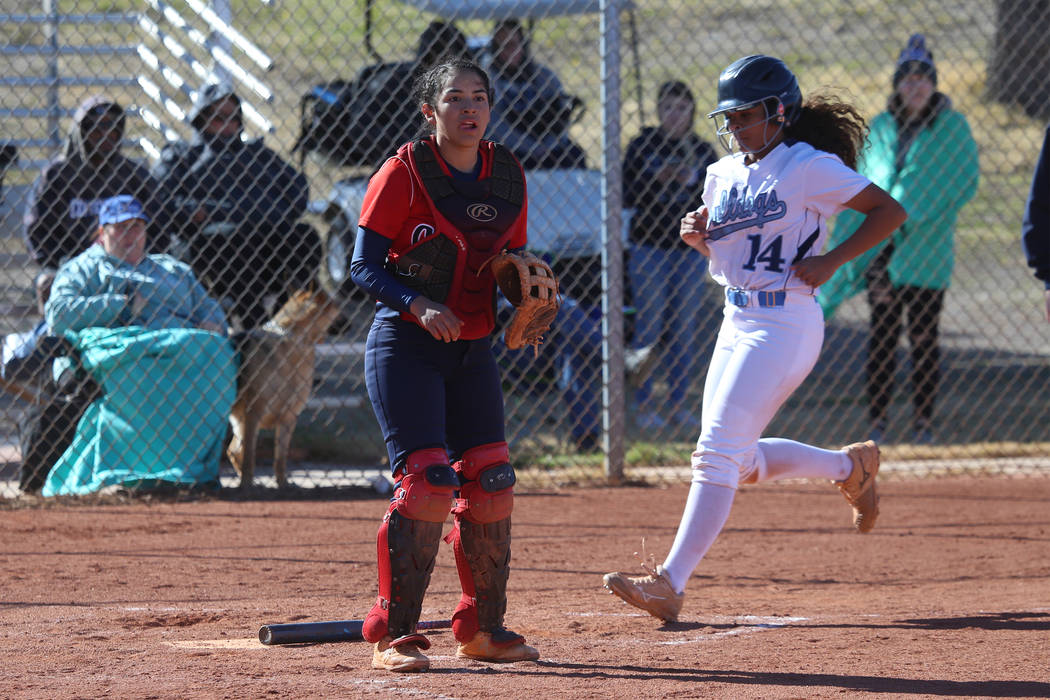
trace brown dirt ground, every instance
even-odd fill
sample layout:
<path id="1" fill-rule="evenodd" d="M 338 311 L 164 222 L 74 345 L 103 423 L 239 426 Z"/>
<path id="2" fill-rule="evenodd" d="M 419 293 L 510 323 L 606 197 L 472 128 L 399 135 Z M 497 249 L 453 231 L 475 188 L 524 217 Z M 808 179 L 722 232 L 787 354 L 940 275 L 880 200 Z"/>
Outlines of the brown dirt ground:
<path id="1" fill-rule="evenodd" d="M 739 697 L 783 698 L 898 697 L 1050 697 L 1050 479 L 954 479 L 884 483 L 882 520 L 872 534 L 860 537 L 847 528 L 848 508 L 831 487 L 803 481 L 742 489 L 726 529 L 691 581 L 681 622 L 665 625 L 626 606 L 600 587 L 603 572 L 632 566 L 643 535 L 649 550 L 662 557 L 673 538 L 687 487 L 592 489 L 518 495 L 507 623 L 542 651 L 539 663 L 494 665 L 457 660 L 450 630 L 432 631 L 432 670 L 422 675 L 370 671 L 370 648 L 365 642 L 263 647 L 255 636 L 262 623 L 363 618 L 375 595 L 375 531 L 386 504 L 378 498 L 319 501 L 217 499 L 0 510 L 0 564 L 4 573 L 0 610 L 0 697 L 260 698 L 265 697 Z M 424 606 L 423 619 L 448 618 L 460 594 L 451 552 L 443 547 Z"/>

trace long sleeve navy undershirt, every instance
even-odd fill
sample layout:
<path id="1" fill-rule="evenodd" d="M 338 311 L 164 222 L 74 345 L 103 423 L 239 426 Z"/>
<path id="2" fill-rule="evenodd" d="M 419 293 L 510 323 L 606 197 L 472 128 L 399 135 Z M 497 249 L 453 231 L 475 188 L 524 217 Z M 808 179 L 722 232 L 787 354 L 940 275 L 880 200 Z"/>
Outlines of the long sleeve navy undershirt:
<path id="1" fill-rule="evenodd" d="M 400 283 L 385 268 L 386 258 L 391 245 L 391 240 L 370 229 L 359 226 L 350 267 L 350 276 L 353 282 L 368 294 L 386 306 L 398 311 L 410 313 L 411 302 L 420 294 Z"/>

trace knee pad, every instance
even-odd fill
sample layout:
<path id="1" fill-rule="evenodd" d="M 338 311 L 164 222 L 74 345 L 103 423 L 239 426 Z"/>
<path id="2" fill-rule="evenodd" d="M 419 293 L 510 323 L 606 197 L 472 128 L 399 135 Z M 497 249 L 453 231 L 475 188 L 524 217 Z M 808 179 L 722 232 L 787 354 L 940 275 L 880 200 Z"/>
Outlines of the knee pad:
<path id="1" fill-rule="evenodd" d="M 459 486 L 459 479 L 449 463 L 446 451 L 442 448 L 430 448 L 410 453 L 399 471 L 403 475 L 395 488 L 391 509 L 395 509 L 406 518 L 428 522 L 444 522 L 451 509 L 455 489 Z"/>
<path id="2" fill-rule="evenodd" d="M 455 514 L 475 524 L 494 523 L 510 516 L 513 506 L 513 486 L 517 480 L 509 460 L 509 450 L 505 441 L 480 446 L 467 450 L 453 466 L 462 483 L 459 499 L 454 510 Z"/>

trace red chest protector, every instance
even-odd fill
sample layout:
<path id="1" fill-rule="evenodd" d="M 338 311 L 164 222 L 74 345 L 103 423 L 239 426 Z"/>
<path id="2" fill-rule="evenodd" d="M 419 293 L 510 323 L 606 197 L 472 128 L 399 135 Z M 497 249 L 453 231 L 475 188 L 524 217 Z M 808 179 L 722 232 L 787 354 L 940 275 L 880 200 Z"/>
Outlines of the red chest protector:
<path id="1" fill-rule="evenodd" d="M 465 323 L 460 336 L 464 339 L 476 339 L 488 335 L 495 326 L 495 282 L 487 262 L 504 248 L 512 236 L 524 205 L 525 181 L 520 165 L 508 149 L 498 144 L 482 140 L 480 148 L 490 166 L 488 174 L 474 181 L 459 180 L 445 172 L 430 138 L 403 145 L 396 156 L 409 165 L 409 170 L 423 194 L 435 222 L 435 232 L 400 251 L 388 253 L 388 268 L 399 281 L 430 299 L 448 306 Z M 402 313 L 402 319 L 418 322 L 413 315 Z"/>

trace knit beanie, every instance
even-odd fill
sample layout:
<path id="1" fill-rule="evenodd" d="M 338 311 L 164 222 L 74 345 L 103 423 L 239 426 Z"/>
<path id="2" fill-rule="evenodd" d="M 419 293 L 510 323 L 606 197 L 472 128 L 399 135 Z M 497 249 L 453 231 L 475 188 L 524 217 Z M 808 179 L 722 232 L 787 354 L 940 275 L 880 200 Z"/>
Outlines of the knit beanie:
<path id="1" fill-rule="evenodd" d="M 932 52 L 927 49 L 925 35 L 917 33 L 911 36 L 898 58 L 892 84 L 895 90 L 903 78 L 908 75 L 917 73 L 928 76 L 936 88 L 937 82 L 937 74 L 933 58 Z"/>

